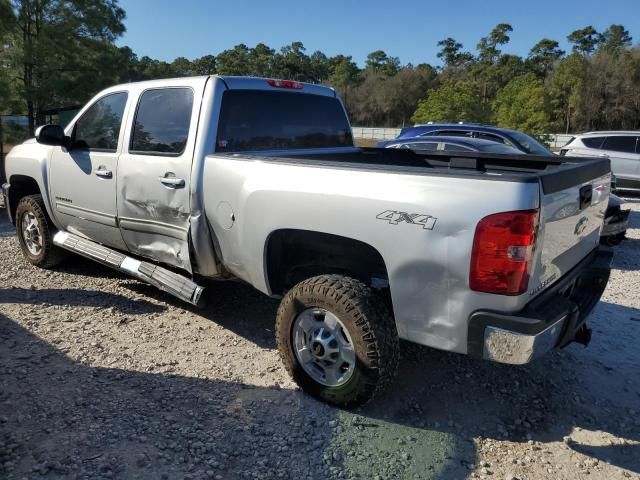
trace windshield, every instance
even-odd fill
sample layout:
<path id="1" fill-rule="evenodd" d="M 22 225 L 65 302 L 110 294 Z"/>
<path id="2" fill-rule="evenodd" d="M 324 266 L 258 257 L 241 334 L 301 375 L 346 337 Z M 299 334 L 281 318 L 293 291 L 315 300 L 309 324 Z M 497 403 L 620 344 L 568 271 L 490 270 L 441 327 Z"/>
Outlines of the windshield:
<path id="1" fill-rule="evenodd" d="M 553 153 L 539 142 L 530 136 L 518 131 L 514 130 L 508 130 L 509 134 L 515 139 L 528 154 L 547 156 L 553 155 Z"/>
<path id="2" fill-rule="evenodd" d="M 300 93 L 258 90 L 227 90 L 223 95 L 216 145 L 216 152 L 229 152 L 338 147 L 353 147 L 352 132 L 345 113 L 339 100 L 333 97 Z"/>

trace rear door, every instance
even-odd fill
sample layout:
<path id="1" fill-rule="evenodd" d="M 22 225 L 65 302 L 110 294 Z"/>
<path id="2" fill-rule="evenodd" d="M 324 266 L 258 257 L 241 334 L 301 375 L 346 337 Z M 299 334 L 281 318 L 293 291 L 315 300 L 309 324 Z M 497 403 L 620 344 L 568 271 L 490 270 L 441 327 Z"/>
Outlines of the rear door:
<path id="1" fill-rule="evenodd" d="M 135 111 L 127 128 L 127 146 L 119 161 L 118 176 L 118 217 L 121 234 L 130 252 L 156 261 L 191 271 L 189 255 L 190 199 L 190 178 L 200 104 L 206 79 L 178 79 L 170 85 L 144 89 L 138 93 Z"/>
<path id="2" fill-rule="evenodd" d="M 610 158 L 612 171 L 618 178 L 630 180 L 640 180 L 640 174 L 639 169 L 640 163 L 639 156 L 636 152 L 638 137 L 630 135 L 606 136 L 602 148 L 602 154 L 606 155 Z"/>

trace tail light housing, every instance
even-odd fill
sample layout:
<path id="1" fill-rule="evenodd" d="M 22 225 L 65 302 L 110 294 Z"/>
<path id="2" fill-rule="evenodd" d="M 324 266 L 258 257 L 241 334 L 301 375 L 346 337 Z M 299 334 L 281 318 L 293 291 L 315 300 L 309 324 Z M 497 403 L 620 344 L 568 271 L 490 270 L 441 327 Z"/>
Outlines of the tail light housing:
<path id="1" fill-rule="evenodd" d="M 299 89 L 303 89 L 304 85 L 300 82 L 292 80 L 268 79 L 267 78 L 267 83 L 271 86 L 275 88 Z"/>
<path id="2" fill-rule="evenodd" d="M 481 292 L 505 295 L 519 295 L 527 291 L 538 225 L 538 209 L 497 213 L 483 218 L 476 227 L 472 251 L 469 281 L 469 285 L 472 290 Z"/>

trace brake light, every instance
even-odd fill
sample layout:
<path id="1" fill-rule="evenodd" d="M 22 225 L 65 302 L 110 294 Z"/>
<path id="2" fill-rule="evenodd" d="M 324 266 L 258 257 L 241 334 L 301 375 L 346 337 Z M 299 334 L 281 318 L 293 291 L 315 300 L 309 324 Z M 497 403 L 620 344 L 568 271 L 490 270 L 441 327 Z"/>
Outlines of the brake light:
<path id="1" fill-rule="evenodd" d="M 303 83 L 292 80 L 267 79 L 267 83 L 273 87 L 280 88 L 299 89 L 303 89 Z"/>
<path id="2" fill-rule="evenodd" d="M 506 295 L 518 295 L 523 293 L 527 290 L 538 223 L 538 210 L 526 210 L 494 214 L 483 218 L 477 225 L 473 244 L 470 269 L 469 285 L 472 290 L 481 292 Z"/>

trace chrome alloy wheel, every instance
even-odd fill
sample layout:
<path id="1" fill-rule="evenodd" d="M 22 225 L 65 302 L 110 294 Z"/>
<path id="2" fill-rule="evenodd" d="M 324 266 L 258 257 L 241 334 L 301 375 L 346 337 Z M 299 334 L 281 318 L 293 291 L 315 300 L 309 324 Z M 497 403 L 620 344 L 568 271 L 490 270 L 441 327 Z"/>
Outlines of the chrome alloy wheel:
<path id="1" fill-rule="evenodd" d="M 43 247 L 43 239 L 41 234 L 40 225 L 37 218 L 33 212 L 28 211 L 23 215 L 21 223 L 23 240 L 30 253 L 35 256 L 39 255 Z"/>
<path id="2" fill-rule="evenodd" d="M 342 385 L 350 379 L 355 369 L 356 356 L 353 343 L 348 331 L 342 322 L 333 314 L 323 308 L 313 308 L 302 311 L 296 318 L 293 327 L 293 346 L 297 359 L 305 371 L 317 382 L 323 385 L 333 387 Z"/>

